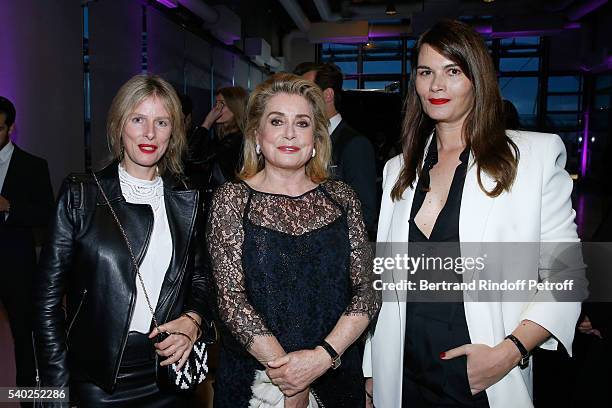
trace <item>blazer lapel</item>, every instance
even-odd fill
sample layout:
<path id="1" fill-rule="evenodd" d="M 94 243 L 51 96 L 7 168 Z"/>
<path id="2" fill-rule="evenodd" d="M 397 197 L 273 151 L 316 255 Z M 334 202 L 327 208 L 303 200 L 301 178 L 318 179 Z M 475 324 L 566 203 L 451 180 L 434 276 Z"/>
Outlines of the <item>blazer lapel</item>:
<path id="1" fill-rule="evenodd" d="M 10 159 L 1 193 L 0 195 L 10 197 L 14 192 L 19 190 L 18 175 L 23 171 L 27 171 L 27 169 L 22 169 L 21 160 L 21 151 L 17 146 L 13 144 L 14 149 Z"/>
<path id="2" fill-rule="evenodd" d="M 483 192 L 478 183 L 477 176 L 477 168 L 473 156 L 470 152 L 470 158 L 466 177 L 463 190 L 460 212 L 459 227 L 460 242 L 482 242 L 491 211 L 496 198 L 490 197 Z M 495 181 L 485 173 L 481 172 L 481 177 L 484 187 L 489 191 L 495 187 Z"/>

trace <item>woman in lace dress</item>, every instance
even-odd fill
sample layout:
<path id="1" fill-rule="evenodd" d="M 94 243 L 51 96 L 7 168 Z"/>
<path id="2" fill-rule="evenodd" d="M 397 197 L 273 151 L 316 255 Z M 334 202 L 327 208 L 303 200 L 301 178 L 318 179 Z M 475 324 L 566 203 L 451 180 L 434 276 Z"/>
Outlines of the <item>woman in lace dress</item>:
<path id="1" fill-rule="evenodd" d="M 277 74 L 258 86 L 248 102 L 243 168 L 240 182 L 223 184 L 215 193 L 211 209 L 207 237 L 218 294 L 219 311 L 225 330 L 215 386 L 215 407 L 246 407 L 262 400 L 252 388 L 256 375 L 261 379 L 264 369 L 273 384 L 285 397 L 285 407 L 307 407 L 310 393 L 320 406 L 356 408 L 364 405 L 363 383 L 359 354 L 355 343 L 379 308 L 379 301 L 371 283 L 372 257 L 358 199 L 352 189 L 342 182 L 328 180 L 327 169 L 331 148 L 321 91 L 311 82 L 289 74 Z"/>
<path id="2" fill-rule="evenodd" d="M 174 363 L 183 366 L 200 331 L 198 326 L 206 308 L 206 288 L 197 236 L 198 192 L 187 189 L 182 180 L 181 155 L 185 142 L 179 99 L 171 85 L 157 76 L 137 75 L 122 86 L 113 100 L 109 113 L 107 134 L 114 161 L 96 174 L 71 175 L 64 182 L 50 227 L 50 235 L 41 255 L 40 268 L 35 287 L 35 341 L 42 387 L 70 387 L 70 398 L 80 407 L 114 407 L 121 406 L 158 407 L 185 406 L 178 396 L 160 391 L 156 383 L 155 353 L 159 354 L 162 366 Z M 153 309 L 160 329 L 171 334 L 163 341 L 155 343 L 151 309 Z M 142 281 L 134 270 L 124 234 L 129 239 Z M 123 232 L 114 218 L 113 211 L 123 227 Z M 63 308 L 64 295 L 66 300 L 66 315 Z"/>

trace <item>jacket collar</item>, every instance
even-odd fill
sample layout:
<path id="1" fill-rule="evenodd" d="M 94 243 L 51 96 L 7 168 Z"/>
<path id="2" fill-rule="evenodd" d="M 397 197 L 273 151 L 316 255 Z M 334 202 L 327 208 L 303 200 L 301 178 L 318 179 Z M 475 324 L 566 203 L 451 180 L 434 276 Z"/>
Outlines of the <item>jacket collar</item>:
<path id="1" fill-rule="evenodd" d="M 110 202 L 125 201 L 120 186 L 118 171 L 119 162 L 114 161 L 102 169 L 95 173 L 107 196 Z M 188 190 L 184 179 L 171 173 L 168 172 L 162 176 L 165 194 L 172 193 L 178 191 L 183 191 Z M 105 200 L 101 193 L 98 190 L 97 199 L 97 204 L 104 204 Z"/>

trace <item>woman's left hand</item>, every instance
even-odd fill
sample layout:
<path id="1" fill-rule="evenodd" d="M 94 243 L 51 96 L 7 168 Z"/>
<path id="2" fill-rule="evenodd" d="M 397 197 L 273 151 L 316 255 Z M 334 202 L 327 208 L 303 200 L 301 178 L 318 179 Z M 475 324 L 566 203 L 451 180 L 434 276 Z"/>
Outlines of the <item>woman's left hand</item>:
<path id="1" fill-rule="evenodd" d="M 463 355 L 467 355 L 467 374 L 472 396 L 486 389 L 496 383 L 520 362 L 521 355 L 516 346 L 510 341 L 505 340 L 493 347 L 482 344 L 467 344 L 450 350 L 440 355 L 441 359 L 446 360 L 459 357 Z"/>
<path id="2" fill-rule="evenodd" d="M 185 363 L 192 349 L 194 341 L 197 340 L 198 330 L 194 323 L 188 317 L 182 316 L 176 319 L 159 326 L 159 330 L 170 334 L 165 340 L 159 343 L 155 343 L 156 353 L 161 356 L 168 357 L 159 364 L 163 366 L 169 365 L 178 362 L 179 371 Z M 149 338 L 153 338 L 159 334 L 156 327 L 149 333 Z"/>
<path id="3" fill-rule="evenodd" d="M 268 366 L 267 373 L 272 382 L 277 385 L 284 395 L 290 397 L 298 393 L 306 388 L 315 380 L 327 371 L 331 366 L 331 358 L 327 352 L 320 347 L 310 350 L 302 350 L 290 353 L 282 357 L 268 362 Z"/>

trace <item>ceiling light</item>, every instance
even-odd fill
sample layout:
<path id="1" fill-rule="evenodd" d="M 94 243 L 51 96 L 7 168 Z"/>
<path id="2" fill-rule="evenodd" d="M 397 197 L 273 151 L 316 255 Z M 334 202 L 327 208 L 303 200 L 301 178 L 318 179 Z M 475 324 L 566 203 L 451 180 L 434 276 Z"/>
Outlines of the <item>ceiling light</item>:
<path id="1" fill-rule="evenodd" d="M 177 2 L 177 0 L 157 0 L 157 2 L 169 8 L 176 8 L 178 7 Z"/>
<path id="2" fill-rule="evenodd" d="M 397 11 L 393 3 L 388 3 L 384 14 L 392 16 L 397 14 Z"/>

